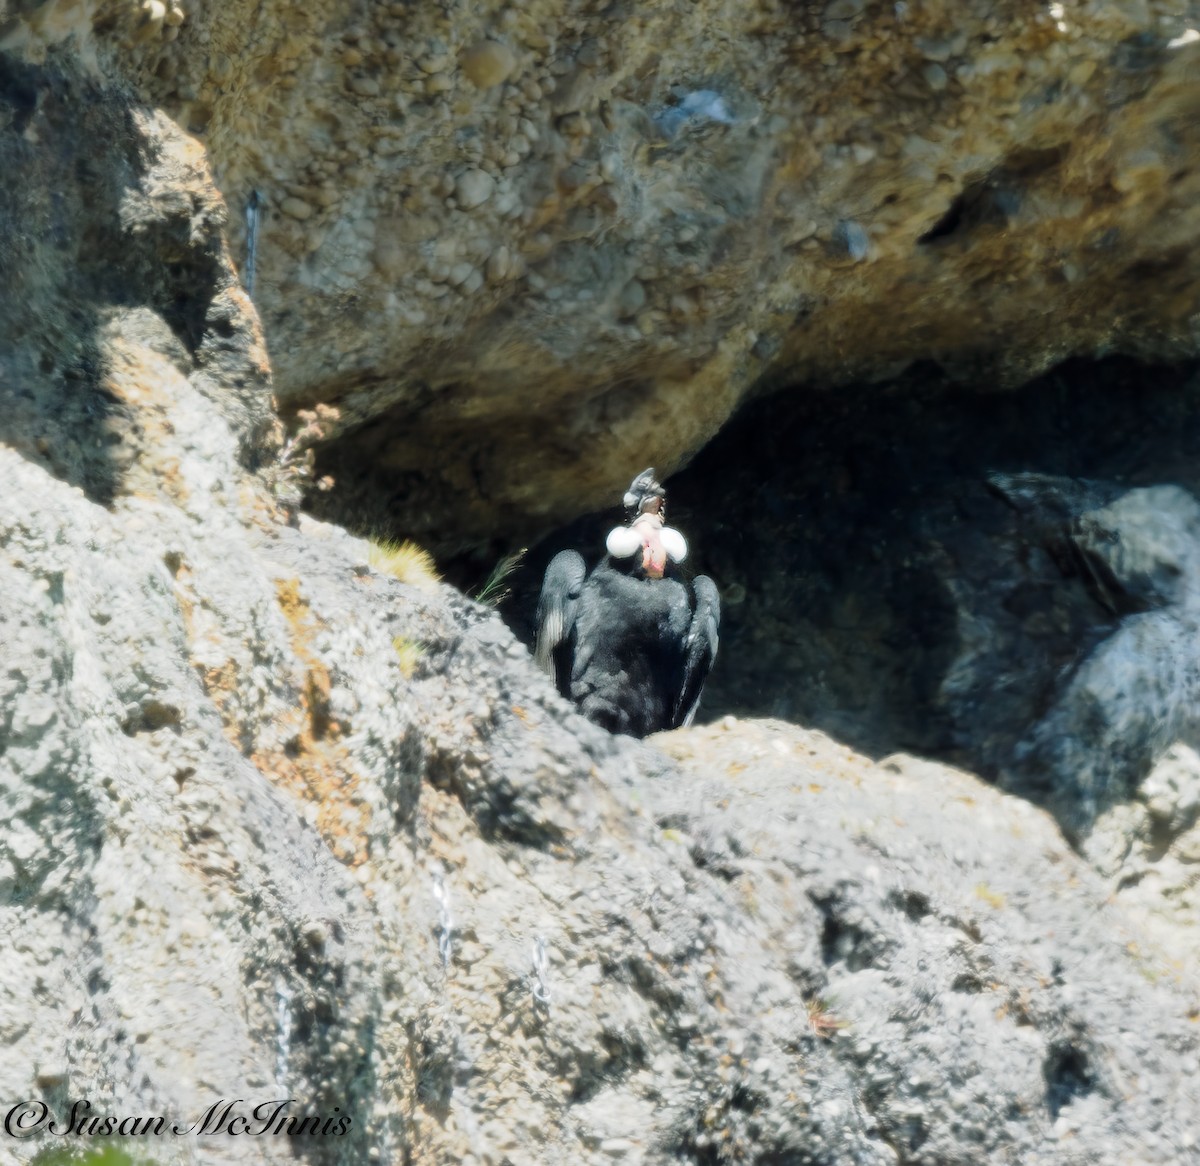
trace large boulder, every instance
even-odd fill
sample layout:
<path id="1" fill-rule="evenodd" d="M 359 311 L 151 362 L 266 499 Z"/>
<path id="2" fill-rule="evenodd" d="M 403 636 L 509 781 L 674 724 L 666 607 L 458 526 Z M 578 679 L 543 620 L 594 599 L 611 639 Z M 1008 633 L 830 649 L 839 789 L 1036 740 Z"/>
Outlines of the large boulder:
<path id="1" fill-rule="evenodd" d="M 570 0 L 477 4 L 191 3 L 186 0 L 53 0 L 11 6 L 0 45 L 35 62 L 62 44 L 203 141 L 230 211 L 228 231 L 244 281 L 252 280 L 285 409 L 336 403 L 342 419 L 326 436 L 322 467 L 337 480 L 324 511 L 366 525 L 399 527 L 445 550 L 536 531 L 591 507 L 604 490 L 650 463 L 670 472 L 710 438 L 760 377 L 831 384 L 889 373 L 918 358 L 936 357 L 983 380 L 1016 383 L 1070 354 L 1122 350 L 1160 358 L 1196 353 L 1197 143 L 1200 39 L 1180 4 L 762 2 L 749 11 L 736 0 L 596 5 Z"/>

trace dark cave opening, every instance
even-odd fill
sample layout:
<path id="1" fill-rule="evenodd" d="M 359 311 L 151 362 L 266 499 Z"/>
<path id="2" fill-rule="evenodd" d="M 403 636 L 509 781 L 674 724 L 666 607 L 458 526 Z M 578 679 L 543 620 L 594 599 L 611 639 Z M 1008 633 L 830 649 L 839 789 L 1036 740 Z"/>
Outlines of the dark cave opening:
<path id="1" fill-rule="evenodd" d="M 1195 366 L 1148 366 L 1128 357 L 1070 361 L 1015 391 L 979 391 L 955 382 L 933 363 L 914 366 L 892 383 L 828 390 L 792 389 L 749 403 L 686 469 L 667 482 L 671 521 L 691 542 L 690 568 L 714 577 L 723 596 L 721 649 L 697 719 L 770 715 L 822 730 L 873 756 L 904 750 L 955 762 L 1045 799 L 1050 778 L 1016 776 L 1015 753 L 1031 727 L 1052 712 L 1073 672 L 1129 615 L 1158 605 L 1134 583 L 1113 578 L 1102 540 L 1121 544 L 1122 532 L 1101 531 L 1091 514 L 1132 488 L 1172 484 L 1200 491 L 1196 454 L 1200 432 L 1200 382 Z M 622 482 L 615 482 L 611 509 L 579 519 L 530 549 L 500 610 L 527 643 L 543 569 L 555 552 L 571 546 L 598 561 L 606 530 L 618 517 Z M 464 560 L 450 566 L 451 579 L 465 583 L 478 568 Z"/>

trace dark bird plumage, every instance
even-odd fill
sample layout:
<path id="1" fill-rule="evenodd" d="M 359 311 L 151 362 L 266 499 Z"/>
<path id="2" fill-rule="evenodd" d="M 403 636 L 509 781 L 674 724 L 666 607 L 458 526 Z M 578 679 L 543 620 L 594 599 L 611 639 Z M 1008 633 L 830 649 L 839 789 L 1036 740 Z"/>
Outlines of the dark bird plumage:
<path id="1" fill-rule="evenodd" d="M 564 550 L 552 560 L 545 574 L 537 612 L 536 660 L 585 717 L 611 731 L 636 736 L 691 724 L 718 647 L 720 600 L 715 584 L 705 575 L 687 583 L 675 564 L 686 555 L 686 543 L 678 532 L 662 526 L 666 494 L 649 469 L 635 479 L 623 501 L 633 520 L 628 527 L 614 529 L 609 538 L 609 553 L 588 576 L 582 555 Z"/>

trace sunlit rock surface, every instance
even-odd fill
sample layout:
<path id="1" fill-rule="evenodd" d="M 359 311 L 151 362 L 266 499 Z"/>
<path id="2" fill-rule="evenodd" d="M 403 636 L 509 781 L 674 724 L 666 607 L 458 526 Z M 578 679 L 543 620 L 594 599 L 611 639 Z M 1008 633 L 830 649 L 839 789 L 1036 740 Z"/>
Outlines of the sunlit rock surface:
<path id="1" fill-rule="evenodd" d="M 192 476 L 186 511 L 161 492 L 117 497 L 108 511 L 9 452 L 3 577 L 7 652 L 3 771 L 12 813 L 2 833 L 7 954 L 0 986 L 7 1026 L 4 1091 L 62 1107 L 70 1096 L 102 1097 L 121 1109 L 197 1116 L 218 1096 L 299 1098 L 298 1111 L 349 1114 L 353 1135 L 286 1148 L 276 1140 L 152 1143 L 149 1153 L 167 1161 L 396 1161 L 440 1162 L 768 1161 L 881 1163 L 1003 1155 L 1051 1163 L 1178 1163 L 1195 1143 L 1198 986 L 1135 915 L 1106 903 L 1107 888 L 1066 846 L 1048 816 L 961 773 L 900 757 L 878 766 L 819 735 L 779 724 L 733 723 L 659 739 L 665 752 L 605 735 L 570 713 L 496 619 L 444 591 L 430 595 L 369 572 L 363 544 L 330 527 L 271 524 L 248 497 Z M 203 464 L 237 484 L 227 432 L 207 413 L 177 413 L 182 443 L 202 420 L 212 446 Z M 399 637 L 422 645 L 411 677 L 400 667 Z"/>
<path id="2" fill-rule="evenodd" d="M 230 208 L 229 231 L 239 265 L 248 263 L 247 208 L 260 205 L 255 290 L 285 407 L 336 401 L 343 419 L 322 461 L 338 485 L 322 506 L 361 525 L 386 524 L 447 550 L 484 541 L 496 532 L 534 533 L 592 507 L 602 490 L 649 464 L 673 471 L 712 435 L 759 377 L 831 383 L 890 374 L 916 358 L 936 358 L 985 382 L 1015 383 L 1070 355 L 1123 350 L 1158 359 L 1196 353 L 1197 128 L 1200 124 L 1200 13 L 1187 3 L 786 3 L 782 0 L 592 5 L 566 0 L 529 3 L 227 4 L 50 1 L 11 9 L 2 44 L 35 60 L 59 43 L 164 111 L 203 142 Z"/>

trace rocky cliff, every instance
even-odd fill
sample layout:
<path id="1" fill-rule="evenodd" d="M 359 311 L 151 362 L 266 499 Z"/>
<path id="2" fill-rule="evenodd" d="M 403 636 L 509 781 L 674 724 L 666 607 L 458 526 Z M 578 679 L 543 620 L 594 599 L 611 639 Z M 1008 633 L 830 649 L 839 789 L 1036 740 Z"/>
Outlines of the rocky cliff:
<path id="1" fill-rule="evenodd" d="M 645 743 L 607 736 L 564 706 L 498 616 L 413 567 L 394 578 L 368 543 L 298 510 L 299 502 L 454 548 L 515 538 L 602 502 L 645 462 L 683 463 L 764 375 L 842 383 L 925 357 L 1018 380 L 1065 353 L 1123 346 L 1164 358 L 1192 352 L 1192 42 L 1184 7 L 1007 7 L 948 15 L 936 5 L 584 6 L 182 6 L 178 4 L 9 3 L 0 19 L 0 399 L 0 783 L 0 872 L 3 1155 L 24 1163 L 61 1146 L 40 1121 L 88 1098 L 95 1113 L 194 1123 L 217 1101 L 297 1100 L 285 1114 L 348 1118 L 345 1134 L 140 1135 L 127 1150 L 160 1162 L 457 1163 L 1183 1163 L 1197 1154 L 1200 1036 L 1193 914 L 1200 771 L 1182 714 L 1160 741 L 1144 701 L 1129 702 L 1137 764 L 1116 774 L 1056 724 L 1118 675 L 1096 652 L 1163 665 L 1133 678 L 1186 711 L 1195 503 L 1166 450 L 1187 431 L 1166 421 L 1146 472 L 1013 457 L 967 445 L 979 493 L 956 510 L 954 467 L 912 455 L 942 494 L 877 514 L 879 426 L 830 492 L 879 537 L 842 538 L 895 566 L 882 633 L 900 678 L 906 631 L 922 704 L 864 685 L 865 714 L 837 698 L 872 666 L 846 649 L 871 623 L 872 567 L 846 567 L 803 642 L 838 665 L 815 700 L 807 662 L 756 709 L 827 728 L 865 751 L 796 724 L 734 718 Z M 715 444 L 675 493 L 703 515 L 696 544 L 738 603 L 712 712 L 762 680 L 749 604 L 794 628 L 793 568 L 828 531 L 795 518 L 797 440 L 781 425 L 764 492 L 740 486 L 755 467 Z M 916 616 L 932 543 L 953 518 L 973 551 L 925 622 Z M 930 419 L 989 408 L 957 388 L 931 400 L 897 388 L 911 445 Z M 881 746 L 926 706 L 936 719 L 902 745 L 987 769 L 1014 792 Z M 1036 657 L 1037 714 L 1017 681 L 988 706 L 989 676 Z M 985 641 L 1004 650 L 974 672 L 945 668 Z M 804 424 L 844 451 L 837 413 Z M 762 511 L 786 530 L 753 559 Z"/>

